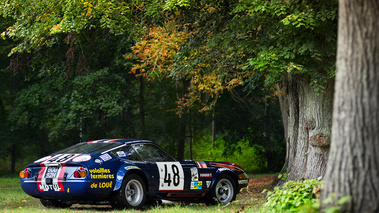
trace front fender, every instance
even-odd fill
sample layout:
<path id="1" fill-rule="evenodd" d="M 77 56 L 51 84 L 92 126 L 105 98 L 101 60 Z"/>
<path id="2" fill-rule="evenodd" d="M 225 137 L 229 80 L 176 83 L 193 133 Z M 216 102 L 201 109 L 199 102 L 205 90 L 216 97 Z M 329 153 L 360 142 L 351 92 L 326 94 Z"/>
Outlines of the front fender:
<path id="1" fill-rule="evenodd" d="M 236 176 L 233 171 L 234 170 L 232 170 L 228 168 L 218 168 L 215 173 L 214 175 L 214 179 L 213 177 L 212 182 L 209 188 L 212 188 L 217 179 L 220 174 L 228 174 L 235 180 L 236 180 Z M 235 184 L 238 185 L 238 183 Z"/>

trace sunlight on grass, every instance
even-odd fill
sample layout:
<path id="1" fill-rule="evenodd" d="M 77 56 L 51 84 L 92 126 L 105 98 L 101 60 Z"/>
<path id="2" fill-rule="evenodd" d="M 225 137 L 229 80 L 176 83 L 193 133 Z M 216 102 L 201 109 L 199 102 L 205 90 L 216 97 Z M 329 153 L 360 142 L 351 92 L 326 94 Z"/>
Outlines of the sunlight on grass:
<path id="1" fill-rule="evenodd" d="M 20 185 L 20 178 L 18 177 L 14 177 L 16 178 L 0 178 L 0 188 L 11 187 L 19 187 Z"/>
<path id="2" fill-rule="evenodd" d="M 39 200 L 36 199 L 29 196 L 24 193 L 20 187 L 10 187 L 6 188 L 0 188 L 0 210 L 1 208 L 3 213 L 8 211 L 10 212 L 24 208 L 28 208 L 33 207 L 39 205 Z"/>

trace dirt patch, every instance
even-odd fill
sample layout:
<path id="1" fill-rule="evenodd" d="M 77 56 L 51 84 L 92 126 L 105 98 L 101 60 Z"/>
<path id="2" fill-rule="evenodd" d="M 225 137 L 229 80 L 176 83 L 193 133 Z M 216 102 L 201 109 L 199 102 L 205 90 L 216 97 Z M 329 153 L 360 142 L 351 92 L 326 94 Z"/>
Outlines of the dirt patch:
<path id="1" fill-rule="evenodd" d="M 250 193 L 261 193 L 264 189 L 271 190 L 273 189 L 273 184 L 277 176 L 278 175 L 272 175 L 274 176 L 256 177 L 251 177 L 249 180 L 249 182 L 247 188 L 247 192 Z"/>
<path id="2" fill-rule="evenodd" d="M 248 186 L 242 190 L 242 192 L 237 195 L 237 204 L 238 204 L 242 205 L 241 206 L 242 211 L 246 206 L 253 209 L 259 209 L 265 203 L 266 199 L 266 193 L 262 193 L 263 190 L 266 189 L 270 191 L 273 190 L 274 186 L 274 182 L 276 179 L 277 175 L 271 175 L 273 176 L 255 177 L 251 177 L 249 180 Z"/>

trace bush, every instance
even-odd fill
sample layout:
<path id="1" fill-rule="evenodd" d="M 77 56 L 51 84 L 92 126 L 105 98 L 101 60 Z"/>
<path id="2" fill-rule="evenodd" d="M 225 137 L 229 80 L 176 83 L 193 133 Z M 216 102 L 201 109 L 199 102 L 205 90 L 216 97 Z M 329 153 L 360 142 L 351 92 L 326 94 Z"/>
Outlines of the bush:
<path id="1" fill-rule="evenodd" d="M 289 181 L 285 183 L 280 187 L 275 187 L 273 192 L 268 191 L 267 196 L 267 201 L 264 205 L 265 210 L 270 210 L 276 212 L 297 212 L 300 206 L 307 203 L 309 205 L 313 204 L 317 202 L 321 187 L 322 187 L 323 181 L 315 180 L 306 180 L 297 182 L 293 181 Z"/>
<path id="2" fill-rule="evenodd" d="M 211 136 L 206 136 L 194 142 L 193 149 L 193 160 L 216 161 L 227 161 L 235 163 L 241 166 L 245 171 L 250 172 L 257 172 L 261 171 L 267 167 L 267 161 L 263 154 L 264 150 L 262 146 L 256 145 L 250 145 L 248 141 L 239 141 L 226 147 L 225 142 L 222 137 L 218 137 L 214 144 L 214 148 L 212 145 L 212 140 Z M 225 149 L 231 149 L 236 151 L 230 155 L 225 155 Z"/>

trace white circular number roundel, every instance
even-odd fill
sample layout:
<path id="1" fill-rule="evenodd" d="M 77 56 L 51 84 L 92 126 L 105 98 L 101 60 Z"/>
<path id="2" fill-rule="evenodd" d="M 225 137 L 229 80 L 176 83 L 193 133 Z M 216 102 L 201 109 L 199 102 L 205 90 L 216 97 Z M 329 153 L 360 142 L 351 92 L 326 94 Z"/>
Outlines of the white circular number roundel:
<path id="1" fill-rule="evenodd" d="M 159 190 L 183 190 L 184 188 L 184 174 L 183 169 L 180 163 L 178 162 L 156 162 L 159 172 Z"/>

